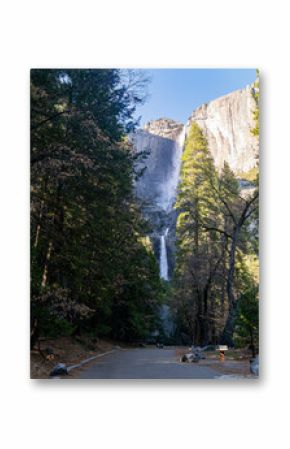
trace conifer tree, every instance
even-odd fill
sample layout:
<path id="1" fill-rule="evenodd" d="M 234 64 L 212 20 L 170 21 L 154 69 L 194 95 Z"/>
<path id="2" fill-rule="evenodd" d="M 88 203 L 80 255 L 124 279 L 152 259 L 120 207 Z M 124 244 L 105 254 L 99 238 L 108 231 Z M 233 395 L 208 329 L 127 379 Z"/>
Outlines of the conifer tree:
<path id="1" fill-rule="evenodd" d="M 135 198 L 133 189 L 135 154 L 125 134 L 135 126 L 133 115 L 137 104 L 143 101 L 142 90 L 137 80 L 134 89 L 124 82 L 120 70 L 109 69 L 105 70 L 32 70 L 31 75 L 31 292 L 31 322 L 32 346 L 40 335 L 89 332 L 98 336 L 106 335 L 128 340 L 150 333 L 158 325 L 158 311 L 161 295 L 161 286 L 158 274 L 158 268 L 150 248 L 144 244 L 143 236 L 147 229 Z M 123 314 L 122 329 L 118 319 Z"/>
<path id="2" fill-rule="evenodd" d="M 250 194 L 246 196 L 242 193 L 237 179 L 226 162 L 222 170 L 218 175 L 208 149 L 206 140 L 197 124 L 193 123 L 186 141 L 182 164 L 180 187 L 176 205 L 179 213 L 177 224 L 177 260 L 175 274 L 175 300 L 177 317 L 184 332 L 190 335 L 193 341 L 198 344 L 220 341 L 232 346 L 237 303 L 242 291 L 250 287 L 243 280 L 248 270 L 244 261 L 252 251 L 252 245 L 255 238 L 251 238 L 250 227 L 256 219 L 258 194 L 257 187 L 253 188 Z"/>

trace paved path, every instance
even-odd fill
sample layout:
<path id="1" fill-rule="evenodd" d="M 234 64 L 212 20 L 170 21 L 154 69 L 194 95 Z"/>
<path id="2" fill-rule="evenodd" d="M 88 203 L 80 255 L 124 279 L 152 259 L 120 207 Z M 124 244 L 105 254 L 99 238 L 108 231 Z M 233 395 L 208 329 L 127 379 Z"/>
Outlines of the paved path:
<path id="1" fill-rule="evenodd" d="M 80 373 L 79 378 L 86 379 L 179 379 L 212 379 L 220 374 L 210 368 L 202 366 L 196 363 L 186 364 L 188 363 L 179 363 L 176 358 L 175 349 L 140 348 L 134 349 L 117 350 L 112 353 L 98 359 L 92 364 Z"/>

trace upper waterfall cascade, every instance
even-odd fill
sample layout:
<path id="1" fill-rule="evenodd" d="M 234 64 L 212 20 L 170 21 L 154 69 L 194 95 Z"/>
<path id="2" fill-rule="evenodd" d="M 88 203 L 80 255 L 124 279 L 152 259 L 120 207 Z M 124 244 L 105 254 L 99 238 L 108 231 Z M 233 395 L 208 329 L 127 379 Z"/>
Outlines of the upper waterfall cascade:
<path id="1" fill-rule="evenodd" d="M 166 177 L 164 178 L 162 188 L 162 193 L 158 202 L 157 203 L 164 211 L 168 212 L 172 209 L 175 202 L 180 173 L 181 163 L 181 159 L 184 145 L 185 137 L 185 127 L 183 126 L 174 143 L 174 146 L 171 169 Z"/>
<path id="2" fill-rule="evenodd" d="M 166 119 L 160 119 L 149 123 L 142 129 L 140 129 L 131 135 L 132 142 L 138 153 L 147 152 L 147 156 L 138 162 L 138 168 L 145 169 L 142 175 L 138 180 L 136 184 L 136 191 L 137 197 L 143 201 L 147 209 L 159 211 L 164 214 L 168 214 L 172 210 L 176 197 L 176 192 L 179 179 L 182 153 L 184 144 L 185 134 L 185 126 L 172 120 Z"/>

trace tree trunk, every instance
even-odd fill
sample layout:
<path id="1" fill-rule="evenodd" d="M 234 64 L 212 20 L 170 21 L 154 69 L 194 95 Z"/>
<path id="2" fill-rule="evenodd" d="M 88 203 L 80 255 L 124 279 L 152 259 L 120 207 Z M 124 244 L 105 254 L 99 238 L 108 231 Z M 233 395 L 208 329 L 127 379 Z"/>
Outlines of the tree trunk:
<path id="1" fill-rule="evenodd" d="M 43 212 L 44 202 L 42 199 L 40 206 L 40 210 L 39 214 L 38 223 L 37 225 L 35 239 L 34 244 L 34 248 L 37 248 L 39 239 L 40 231 L 41 227 L 41 223 Z"/>
<path id="2" fill-rule="evenodd" d="M 211 281 L 211 279 L 209 279 L 209 280 L 203 291 L 203 307 L 202 326 L 201 345 L 207 345 L 208 343 L 208 331 L 209 333 L 208 324 L 208 293 Z"/>
<path id="3" fill-rule="evenodd" d="M 233 337 L 234 327 L 234 323 L 236 308 L 236 304 L 235 297 L 233 289 L 234 276 L 235 268 L 235 263 L 236 249 L 240 228 L 237 224 L 234 230 L 230 251 L 229 266 L 226 285 L 229 309 L 229 313 L 221 339 L 221 342 L 230 346 L 234 346 Z"/>
<path id="4" fill-rule="evenodd" d="M 46 286 L 48 271 L 49 260 L 50 260 L 53 247 L 52 242 L 53 241 L 50 241 L 48 247 L 47 253 L 46 256 L 46 260 L 43 272 L 41 285 L 41 289 L 44 289 Z"/>
<path id="5" fill-rule="evenodd" d="M 223 332 L 223 333 L 220 339 L 220 344 L 229 345 L 227 346 L 232 347 L 234 346 L 233 337 L 234 327 L 234 323 L 236 312 L 236 303 L 233 303 L 232 307 L 229 309 L 229 313 L 227 319 Z"/>
<path id="6" fill-rule="evenodd" d="M 236 250 L 240 232 L 245 222 L 251 215 L 254 211 L 256 207 L 251 207 L 258 197 L 258 191 L 246 204 L 238 220 L 235 219 L 230 209 L 227 205 L 225 201 L 223 201 L 229 212 L 233 220 L 234 224 L 231 247 L 230 249 L 229 266 L 226 285 L 229 309 L 229 313 L 222 336 L 221 341 L 226 341 L 229 343 L 224 343 L 233 346 L 233 341 L 234 321 L 236 309 L 236 302 L 233 288 L 235 268 L 235 262 Z M 227 234 L 223 231 L 224 235 Z"/>
<path id="7" fill-rule="evenodd" d="M 249 328 L 250 338 L 250 345 L 252 353 L 252 357 L 255 358 L 256 354 L 255 348 L 253 335 L 253 331 L 251 327 Z"/>

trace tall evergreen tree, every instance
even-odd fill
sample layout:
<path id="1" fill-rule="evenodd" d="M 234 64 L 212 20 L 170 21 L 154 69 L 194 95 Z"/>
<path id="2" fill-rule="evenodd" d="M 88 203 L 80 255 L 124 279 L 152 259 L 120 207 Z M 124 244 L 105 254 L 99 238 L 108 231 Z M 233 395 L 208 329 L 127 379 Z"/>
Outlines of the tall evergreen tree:
<path id="1" fill-rule="evenodd" d="M 178 249 L 175 276 L 176 294 L 175 292 L 177 310 L 182 312 L 181 322 L 194 341 L 199 344 L 207 343 L 209 339 L 213 338 L 215 333 L 215 324 L 213 288 L 213 281 L 217 275 L 221 262 L 221 256 L 219 252 L 219 242 L 214 228 L 211 233 L 204 232 L 204 225 L 213 219 L 216 212 L 215 207 L 216 199 L 211 185 L 217 185 L 217 177 L 212 158 L 209 152 L 206 141 L 199 127 L 194 123 L 191 128 L 187 139 L 182 160 L 181 181 L 176 206 L 179 211 L 177 226 L 177 237 Z M 179 307 L 179 297 L 184 307 Z"/>
<path id="2" fill-rule="evenodd" d="M 255 224 L 258 202 L 258 191 L 256 186 L 246 196 L 242 193 L 237 179 L 226 162 L 220 174 L 216 171 L 206 140 L 197 124 L 193 123 L 186 141 L 182 164 L 180 188 L 176 205 L 179 211 L 177 226 L 177 260 L 175 274 L 175 301 L 178 319 L 185 333 L 189 334 L 195 343 L 202 344 L 219 341 L 232 346 L 237 304 L 243 290 L 250 286 L 241 280 L 246 278 L 243 274 L 247 269 L 243 259 L 252 253 L 255 239 L 251 237 Z"/>
<path id="3" fill-rule="evenodd" d="M 40 334 L 73 333 L 87 331 L 100 335 L 110 335 L 117 338 L 130 339 L 156 329 L 161 287 L 158 276 L 158 270 L 150 248 L 144 244 L 143 236 L 146 228 L 134 196 L 133 189 L 135 154 L 125 134 L 135 126 L 133 115 L 137 104 L 143 101 L 142 92 L 142 80 L 136 81 L 134 89 L 123 81 L 123 74 L 118 70 L 32 70 L 31 75 L 31 240 L 32 345 Z M 124 317 L 122 329 L 117 318 L 122 309 Z"/>

